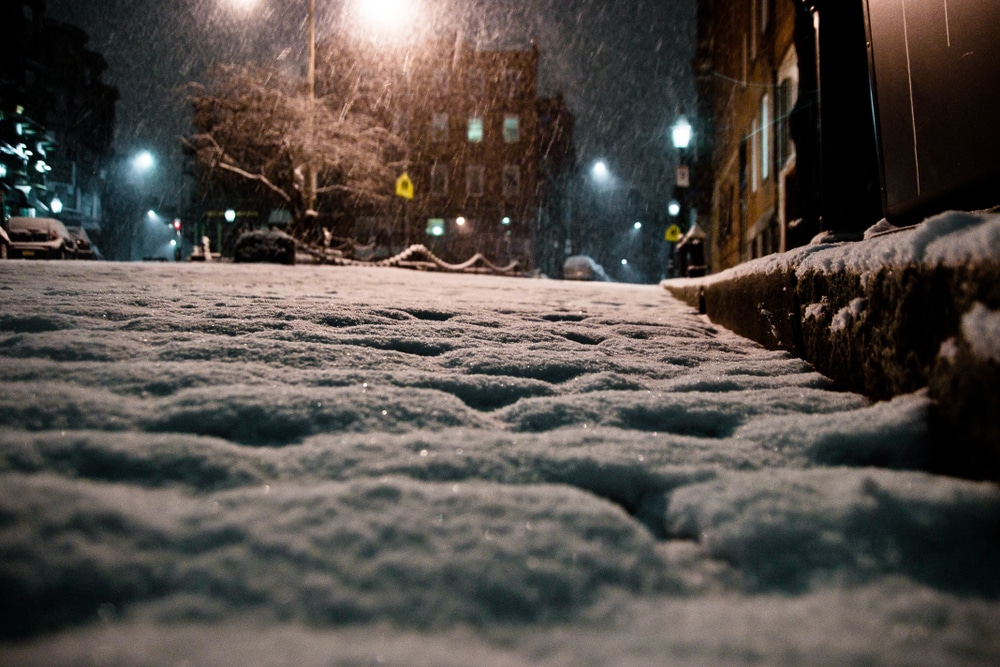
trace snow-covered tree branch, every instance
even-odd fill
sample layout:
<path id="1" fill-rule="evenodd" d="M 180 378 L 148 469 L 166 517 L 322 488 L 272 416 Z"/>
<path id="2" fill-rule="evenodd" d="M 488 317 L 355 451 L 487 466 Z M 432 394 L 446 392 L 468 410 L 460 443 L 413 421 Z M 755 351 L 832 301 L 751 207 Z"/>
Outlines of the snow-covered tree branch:
<path id="1" fill-rule="evenodd" d="M 375 206 L 390 199 L 395 175 L 388 161 L 401 142 L 379 120 L 370 101 L 360 94 L 358 84 L 325 86 L 315 99 L 309 97 L 299 81 L 273 69 L 226 66 L 213 71 L 208 85 L 191 84 L 188 99 L 193 108 L 194 133 L 183 141 L 197 159 L 208 182 L 227 182 L 224 175 L 262 186 L 263 193 L 289 209 L 293 222 L 292 233 L 304 239 L 314 232 L 314 217 L 320 209 L 329 212 Z M 313 186 L 310 171 L 317 177 Z"/>

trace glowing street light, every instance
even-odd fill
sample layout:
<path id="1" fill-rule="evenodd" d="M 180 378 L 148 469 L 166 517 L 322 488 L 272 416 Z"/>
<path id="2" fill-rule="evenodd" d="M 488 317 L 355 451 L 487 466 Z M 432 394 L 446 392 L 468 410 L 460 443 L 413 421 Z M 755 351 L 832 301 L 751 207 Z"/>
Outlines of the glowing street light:
<path id="1" fill-rule="evenodd" d="M 356 0 L 356 9 L 359 16 L 367 28 L 385 31 L 394 31 L 412 23 L 415 18 L 415 6 L 413 0 Z"/>
<path id="2" fill-rule="evenodd" d="M 151 170 L 155 165 L 155 159 L 151 152 L 147 150 L 142 150 L 133 157 L 132 161 L 132 165 L 136 172 L 142 173 Z"/>
<path id="3" fill-rule="evenodd" d="M 633 227 L 635 231 L 641 230 L 643 226 L 641 222 L 638 221 L 634 223 Z"/>
<path id="4" fill-rule="evenodd" d="M 680 203 L 676 200 L 671 200 L 668 205 L 668 214 L 672 217 L 676 217 L 680 214 L 681 208 Z"/>
<path id="5" fill-rule="evenodd" d="M 598 160 L 592 167 L 592 173 L 595 179 L 599 181 L 606 181 L 611 175 L 606 163 L 602 160 Z"/>
<path id="6" fill-rule="evenodd" d="M 686 117 L 682 115 L 677 120 L 671 128 L 671 134 L 672 142 L 675 148 L 680 150 L 687 149 L 690 145 L 693 135 L 693 129 Z"/>

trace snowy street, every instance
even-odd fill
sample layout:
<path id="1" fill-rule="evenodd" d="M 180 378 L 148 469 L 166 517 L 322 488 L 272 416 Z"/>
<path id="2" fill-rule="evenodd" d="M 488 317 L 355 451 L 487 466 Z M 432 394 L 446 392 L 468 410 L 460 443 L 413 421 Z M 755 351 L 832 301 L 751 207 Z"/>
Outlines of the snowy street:
<path id="1" fill-rule="evenodd" d="M 921 392 L 878 404 L 845 392 L 786 352 L 771 352 L 710 322 L 657 286 L 537 280 L 357 267 L 6 261 L 0 272 L 0 665 L 846 665 L 994 665 L 1000 663 L 1000 491 L 996 485 L 928 474 L 928 398 Z"/>

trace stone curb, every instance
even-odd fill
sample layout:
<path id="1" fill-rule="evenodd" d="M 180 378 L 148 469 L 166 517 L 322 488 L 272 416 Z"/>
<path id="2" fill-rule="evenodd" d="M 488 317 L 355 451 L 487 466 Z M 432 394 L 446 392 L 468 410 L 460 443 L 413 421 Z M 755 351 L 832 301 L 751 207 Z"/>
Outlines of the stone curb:
<path id="1" fill-rule="evenodd" d="M 977 478 L 1000 480 L 1000 360 L 977 356 L 963 334 L 963 319 L 977 307 L 1000 311 L 1000 261 L 982 261 L 960 265 L 886 265 L 875 270 L 799 271 L 800 263 L 793 261 L 763 273 L 731 272 L 700 279 L 667 280 L 661 283 L 671 294 L 723 326 L 770 349 L 781 349 L 806 360 L 844 389 L 858 392 L 879 401 L 926 388 L 935 405 L 931 418 L 935 471 Z"/>

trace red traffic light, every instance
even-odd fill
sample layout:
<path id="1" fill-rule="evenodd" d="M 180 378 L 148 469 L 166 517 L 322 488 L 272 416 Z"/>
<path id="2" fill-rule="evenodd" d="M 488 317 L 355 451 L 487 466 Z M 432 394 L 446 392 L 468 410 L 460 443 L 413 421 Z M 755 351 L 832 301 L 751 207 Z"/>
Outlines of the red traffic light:
<path id="1" fill-rule="evenodd" d="M 173 226 L 174 230 L 179 232 L 181 229 L 181 224 L 182 224 L 180 219 L 174 219 L 173 224 Z"/>

